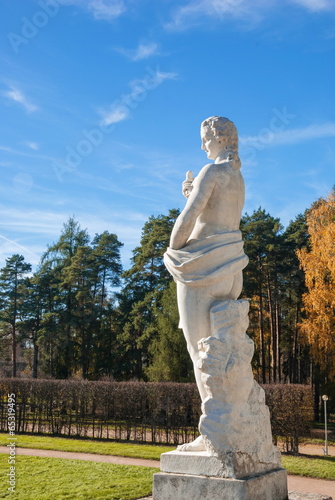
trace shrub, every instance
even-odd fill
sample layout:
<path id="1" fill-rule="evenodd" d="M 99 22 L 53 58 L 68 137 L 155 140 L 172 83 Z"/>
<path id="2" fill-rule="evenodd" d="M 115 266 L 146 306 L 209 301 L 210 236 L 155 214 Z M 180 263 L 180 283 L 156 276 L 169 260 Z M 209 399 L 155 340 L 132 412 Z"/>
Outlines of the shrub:
<path id="1" fill-rule="evenodd" d="M 196 385 L 189 383 L 180 383 L 92 381 L 64 380 L 17 379 L 0 379 L 0 399 L 1 403 L 0 422 L 0 431 L 7 432 L 7 394 L 16 393 L 16 432 L 42 433 L 82 437 L 105 438 L 143 442 L 177 444 L 193 440 L 198 434 L 198 426 L 201 404 Z M 298 452 L 299 437 L 306 435 L 313 416 L 313 401 L 311 387 L 299 385 L 265 385 L 266 401 L 270 411 L 274 439 L 284 438 L 287 451 Z"/>
<path id="2" fill-rule="evenodd" d="M 294 453 L 298 453 L 299 438 L 308 435 L 313 417 L 313 393 L 311 387 L 303 385 L 293 384 L 285 385 L 278 384 L 274 385 L 264 385 L 266 397 L 266 403 L 269 407 L 273 436 L 276 443 L 279 437 L 284 438 L 286 446 L 286 450 Z"/>
<path id="3" fill-rule="evenodd" d="M 16 393 L 16 432 L 46 433 L 56 435 L 134 440 L 134 441 L 158 443 L 173 443 L 177 444 L 196 438 L 200 412 L 200 401 L 195 384 L 124 382 L 98 382 L 70 380 L 0 379 L 1 414 L 0 419 L 0 429 L 7 432 L 7 394 Z"/>

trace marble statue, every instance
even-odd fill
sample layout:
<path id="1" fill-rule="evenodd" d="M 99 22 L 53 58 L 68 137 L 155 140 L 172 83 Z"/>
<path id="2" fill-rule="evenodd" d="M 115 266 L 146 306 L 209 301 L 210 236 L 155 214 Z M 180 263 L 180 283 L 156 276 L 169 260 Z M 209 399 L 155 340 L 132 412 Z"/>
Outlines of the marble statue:
<path id="1" fill-rule="evenodd" d="M 242 271 L 248 263 L 239 226 L 244 202 L 244 183 L 240 170 L 241 165 L 238 154 L 238 135 L 235 125 L 226 118 L 212 116 L 201 124 L 202 148 L 213 163 L 206 164 L 196 177 L 189 170 L 181 188 L 188 202 L 176 221 L 164 259 L 167 268 L 176 282 L 180 323 L 194 367 L 194 372 L 202 403 L 199 425 L 200 436 L 194 442 L 181 445 L 178 449 L 161 455 L 161 472 L 154 475 L 153 500 L 288 500 L 286 471 L 282 469 L 280 453 L 272 443 L 269 411 L 265 403 L 264 391 L 253 378 L 251 363 L 254 351 L 254 344 L 247 334 L 249 302 L 238 298 L 242 289 Z"/>
<path id="2" fill-rule="evenodd" d="M 242 270 L 249 262 L 243 250 L 243 243 L 239 227 L 244 201 L 244 183 L 240 170 L 240 161 L 238 155 L 238 140 L 236 126 L 228 119 L 214 116 L 204 121 L 201 126 L 202 149 L 206 152 L 208 158 L 215 161 L 204 166 L 197 177 L 193 179 L 192 171 L 187 172 L 186 179 L 183 183 L 183 193 L 187 199 L 186 206 L 176 221 L 171 236 L 170 245 L 164 257 L 166 267 L 176 280 L 180 325 L 183 330 L 189 352 L 193 363 L 195 376 L 202 403 L 208 395 L 199 365 L 201 352 L 198 347 L 198 342 L 211 335 L 210 316 L 210 309 L 217 300 L 228 299 L 236 300 L 242 291 Z M 195 442 L 179 447 L 185 451 L 206 449 L 201 435 Z"/>
<path id="3" fill-rule="evenodd" d="M 239 227 L 245 196 L 244 183 L 240 169 L 241 165 L 238 153 L 238 136 L 236 126 L 226 118 L 214 116 L 205 120 L 201 125 L 202 148 L 213 162 L 204 166 L 196 177 L 189 170 L 182 186 L 183 193 L 187 199 L 186 205 L 176 221 L 171 235 L 169 247 L 164 256 L 165 265 L 176 281 L 180 323 L 194 367 L 195 378 L 202 402 L 202 414 L 199 425 L 200 435 L 195 441 L 180 446 L 172 458 L 162 456 L 163 471 L 172 472 L 183 452 L 193 461 L 195 455 L 206 451 L 206 456 L 212 457 L 210 463 L 215 473 L 211 474 L 208 469 L 205 475 L 232 478 L 244 477 L 251 474 L 280 469 L 280 454 L 272 442 L 269 412 L 265 402 L 263 389 L 254 381 L 251 366 L 254 349 L 253 341 L 247 336 L 249 302 L 245 300 L 238 300 L 242 287 L 242 271 L 249 262 L 244 252 L 242 236 Z"/>

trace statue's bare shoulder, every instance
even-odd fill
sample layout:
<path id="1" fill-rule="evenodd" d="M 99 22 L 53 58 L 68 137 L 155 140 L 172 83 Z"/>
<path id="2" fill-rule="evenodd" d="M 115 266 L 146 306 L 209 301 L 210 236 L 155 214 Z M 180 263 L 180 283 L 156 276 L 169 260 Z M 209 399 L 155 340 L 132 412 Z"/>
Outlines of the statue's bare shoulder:
<path id="1" fill-rule="evenodd" d="M 207 164 L 202 168 L 197 177 L 195 185 L 198 184 L 199 186 L 208 184 L 212 186 L 216 183 L 220 184 L 222 186 L 227 185 L 232 176 L 237 172 L 233 165 L 233 161 L 227 161 L 220 163 L 211 163 Z"/>

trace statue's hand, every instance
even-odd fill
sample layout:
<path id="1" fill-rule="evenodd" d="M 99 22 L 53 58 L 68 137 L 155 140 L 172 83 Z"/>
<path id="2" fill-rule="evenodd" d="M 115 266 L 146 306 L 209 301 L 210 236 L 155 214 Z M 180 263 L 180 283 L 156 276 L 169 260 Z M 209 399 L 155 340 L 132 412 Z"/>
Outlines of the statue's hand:
<path id="1" fill-rule="evenodd" d="M 182 184 L 182 192 L 185 197 L 188 198 L 193 188 L 192 183 L 194 179 L 192 171 L 187 171 L 186 175 L 186 179 Z"/>

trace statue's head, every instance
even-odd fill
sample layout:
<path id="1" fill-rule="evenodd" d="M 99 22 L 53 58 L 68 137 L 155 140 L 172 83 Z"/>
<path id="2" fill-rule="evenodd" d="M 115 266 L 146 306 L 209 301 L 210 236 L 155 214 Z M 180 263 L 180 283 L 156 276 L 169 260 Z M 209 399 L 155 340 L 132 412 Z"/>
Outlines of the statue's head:
<path id="1" fill-rule="evenodd" d="M 208 158 L 215 160 L 219 154 L 225 151 L 227 156 L 234 160 L 238 169 L 240 167 L 238 155 L 238 135 L 237 130 L 233 122 L 226 118 L 217 116 L 212 116 L 202 122 L 201 127 L 202 148 L 206 151 Z"/>

